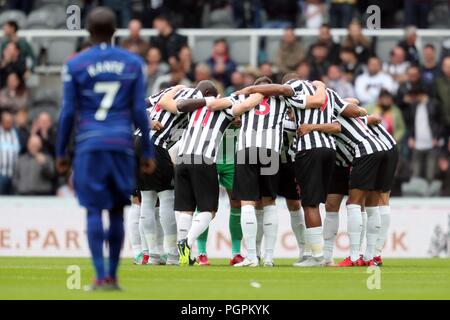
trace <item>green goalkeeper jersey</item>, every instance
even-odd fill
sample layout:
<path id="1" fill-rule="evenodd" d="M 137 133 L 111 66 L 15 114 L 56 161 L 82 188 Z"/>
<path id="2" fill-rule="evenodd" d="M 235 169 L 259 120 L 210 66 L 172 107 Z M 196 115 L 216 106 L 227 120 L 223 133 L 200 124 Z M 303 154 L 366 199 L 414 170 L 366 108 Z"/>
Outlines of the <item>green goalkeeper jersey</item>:
<path id="1" fill-rule="evenodd" d="M 224 165 L 228 164 L 229 165 L 233 164 L 234 165 L 236 149 L 238 136 L 240 128 L 228 128 L 225 132 L 220 145 L 217 156 L 216 161 L 216 165 Z"/>

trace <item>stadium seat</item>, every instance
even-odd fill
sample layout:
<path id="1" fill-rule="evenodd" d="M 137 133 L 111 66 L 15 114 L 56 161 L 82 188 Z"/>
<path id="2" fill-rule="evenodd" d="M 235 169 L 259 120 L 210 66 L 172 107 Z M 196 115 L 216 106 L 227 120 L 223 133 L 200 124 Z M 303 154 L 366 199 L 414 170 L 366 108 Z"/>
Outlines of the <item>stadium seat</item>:
<path id="1" fill-rule="evenodd" d="M 17 25 L 18 23 L 19 28 L 23 28 L 26 26 L 27 22 L 27 18 L 25 14 L 22 11 L 18 10 L 9 10 L 2 12 L 0 15 L 0 26 L 3 26 L 6 22 L 11 20 L 16 21 Z"/>
<path id="2" fill-rule="evenodd" d="M 66 60 L 76 49 L 76 43 L 77 39 L 73 38 L 57 38 L 50 41 L 47 50 L 47 65 L 62 65 Z"/>
<path id="3" fill-rule="evenodd" d="M 66 17 L 66 13 L 64 7 L 57 5 L 47 5 L 31 12 L 28 16 L 26 26 L 30 29 L 54 29 L 64 25 Z"/>
<path id="4" fill-rule="evenodd" d="M 48 106 L 40 106 L 33 108 L 29 110 L 29 118 L 33 120 L 34 119 L 41 113 L 44 112 L 48 112 L 52 118 L 54 120 L 58 119 L 59 112 L 59 108 L 51 105 L 46 105 Z"/>
<path id="5" fill-rule="evenodd" d="M 35 94 L 34 95 L 32 103 L 32 108 L 49 105 L 54 106 L 58 106 L 60 98 L 60 94 L 58 90 L 54 89 L 46 88 L 42 88 L 44 89 L 37 90 Z"/>

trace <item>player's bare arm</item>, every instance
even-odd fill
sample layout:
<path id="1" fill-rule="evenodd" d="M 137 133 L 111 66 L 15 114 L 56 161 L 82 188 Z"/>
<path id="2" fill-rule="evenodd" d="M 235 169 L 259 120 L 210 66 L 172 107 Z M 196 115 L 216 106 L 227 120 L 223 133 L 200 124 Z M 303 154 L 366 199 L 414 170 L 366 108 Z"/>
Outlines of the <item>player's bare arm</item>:
<path id="1" fill-rule="evenodd" d="M 150 123 L 150 126 L 151 130 L 159 131 L 165 127 L 161 124 L 161 122 L 154 120 L 153 119 Z"/>
<path id="2" fill-rule="evenodd" d="M 366 116 L 367 114 L 367 110 L 359 106 L 359 100 L 355 98 L 345 98 L 344 101 L 348 102 L 347 106 L 341 114 L 346 117 L 353 118 Z"/>
<path id="3" fill-rule="evenodd" d="M 203 98 L 199 99 L 185 99 L 177 101 L 176 106 L 178 111 L 186 113 L 187 112 L 192 112 L 207 105 L 207 99 Z"/>
<path id="4" fill-rule="evenodd" d="M 297 130 L 298 135 L 301 136 L 308 134 L 313 131 L 319 131 L 330 134 L 336 134 L 341 132 L 341 125 L 340 123 L 335 121 L 335 122 L 323 124 L 301 124 Z"/>
<path id="5" fill-rule="evenodd" d="M 264 98 L 264 95 L 263 95 L 259 93 L 254 93 L 256 94 L 252 94 L 247 98 L 243 101 L 233 106 L 232 111 L 235 116 L 239 116 L 248 111 L 259 105 Z"/>
<path id="6" fill-rule="evenodd" d="M 158 103 L 159 105 L 162 109 L 174 114 L 177 114 L 178 110 L 177 107 L 177 103 L 174 98 L 175 98 L 176 94 L 186 86 L 181 85 L 177 85 L 163 95 Z"/>

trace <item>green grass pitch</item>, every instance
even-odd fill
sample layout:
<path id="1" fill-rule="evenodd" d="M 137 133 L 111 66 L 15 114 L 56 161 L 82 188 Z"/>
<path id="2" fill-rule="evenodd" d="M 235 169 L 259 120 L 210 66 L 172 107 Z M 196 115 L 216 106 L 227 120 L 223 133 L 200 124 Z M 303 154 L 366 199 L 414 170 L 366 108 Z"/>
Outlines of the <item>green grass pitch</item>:
<path id="1" fill-rule="evenodd" d="M 122 259 L 119 277 L 124 290 L 120 292 L 85 292 L 81 290 L 68 290 L 66 284 L 68 275 L 67 270 L 68 265 L 79 265 L 82 285 L 89 283 L 94 275 L 89 260 L 84 258 L 0 258 L 0 299 L 229 299 L 233 300 L 246 299 L 421 299 L 450 299 L 450 259 L 387 259 L 381 270 L 381 289 L 367 289 L 367 278 L 372 275 L 367 273 L 367 268 L 295 268 L 290 266 L 293 260 L 289 259 L 276 259 L 276 268 L 265 268 L 239 269 L 228 266 L 226 259 L 212 259 L 212 266 L 183 268 L 171 266 L 133 266 L 130 259 Z"/>

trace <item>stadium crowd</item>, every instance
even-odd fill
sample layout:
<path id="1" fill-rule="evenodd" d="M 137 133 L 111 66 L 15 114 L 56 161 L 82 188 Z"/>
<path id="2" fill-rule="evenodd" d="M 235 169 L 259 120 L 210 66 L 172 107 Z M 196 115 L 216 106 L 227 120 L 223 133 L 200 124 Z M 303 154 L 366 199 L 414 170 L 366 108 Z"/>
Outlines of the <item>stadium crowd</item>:
<path id="1" fill-rule="evenodd" d="M 121 25 L 129 28 L 129 38 L 119 39 L 118 45 L 142 56 L 146 64 L 147 88 L 148 95 L 175 84 L 190 86 L 207 79 L 214 80 L 222 95 L 227 95 L 253 83 L 256 78 L 263 75 L 278 83 L 284 73 L 295 71 L 305 80 L 321 80 L 344 97 L 356 97 L 370 113 L 379 114 L 383 119 L 383 124 L 397 141 L 401 155 L 393 195 L 450 196 L 450 51 L 443 46 L 439 57 L 435 45 L 425 43 L 418 48 L 416 27 L 427 28 L 429 19 L 422 18 L 432 10 L 431 1 L 406 1 L 400 6 L 383 2 L 383 10 L 390 10 L 391 14 L 383 13 L 382 26 L 389 27 L 407 26 L 404 39 L 391 48 L 389 60 L 382 62 L 375 54 L 374 43 L 361 33 L 361 24 L 357 18 L 363 18 L 359 8 L 382 1 L 330 0 L 325 6 L 324 1 L 266 1 L 262 0 L 232 1 L 143 1 L 142 15 L 135 15 L 125 1 L 105 0 L 101 3 L 117 9 Z M 1 40 L 0 53 L 0 194 L 39 195 L 71 195 L 70 187 L 56 175 L 54 167 L 55 135 L 56 130 L 52 113 L 43 112 L 30 116 L 34 100 L 25 84 L 36 63 L 36 56 L 27 40 L 17 37 L 18 23 L 10 20 L 3 25 L 4 36 Z M 176 27 L 199 27 L 212 28 L 259 27 L 284 29 L 275 59 L 269 60 L 262 45 L 259 55 L 259 66 L 254 68 L 237 64 L 229 53 L 227 39 L 216 38 L 209 59 L 196 63 L 185 37 L 177 33 Z M 319 28 L 320 32 L 316 42 L 307 48 L 295 35 L 293 27 Z M 334 42 L 330 32 L 330 27 L 347 27 L 348 34 L 341 43 Z M 28 13 L 30 1 L 7 1 L 10 9 L 21 9 Z M 159 35 L 146 39 L 139 34 L 142 27 L 154 27 Z M 84 1 L 83 13 L 88 12 L 98 1 Z M 404 22 L 394 19 L 399 8 L 404 14 Z M 189 15 L 181 14 L 188 11 Z"/>

